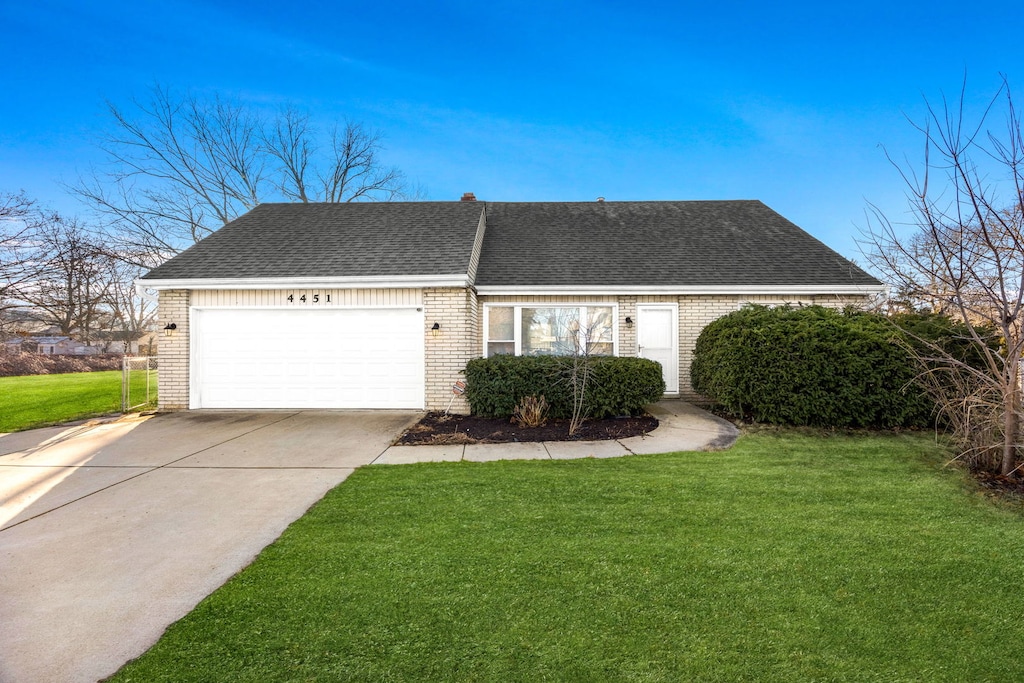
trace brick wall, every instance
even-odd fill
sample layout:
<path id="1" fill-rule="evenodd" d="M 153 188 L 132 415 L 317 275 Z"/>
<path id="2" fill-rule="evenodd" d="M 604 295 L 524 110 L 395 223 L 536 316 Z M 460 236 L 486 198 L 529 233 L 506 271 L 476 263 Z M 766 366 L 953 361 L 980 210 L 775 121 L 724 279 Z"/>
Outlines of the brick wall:
<path id="1" fill-rule="evenodd" d="M 635 357 L 637 353 L 637 336 L 636 327 L 637 313 L 636 309 L 637 301 L 637 296 L 619 296 L 618 301 L 618 355 L 628 357 Z M 632 324 L 626 324 L 626 317 L 631 318 Z"/>
<path id="2" fill-rule="evenodd" d="M 159 293 L 158 326 L 159 330 L 158 343 L 159 362 L 158 375 L 158 404 L 161 411 L 183 410 L 189 408 L 189 314 L 190 292 L 186 290 L 166 290 Z M 163 327 L 173 322 L 177 327 L 168 335 L 163 332 Z"/>
<path id="3" fill-rule="evenodd" d="M 423 290 L 423 301 L 426 318 L 425 325 L 426 410 L 445 410 L 453 397 L 451 388 L 454 383 L 465 378 L 462 372 L 469 360 L 480 356 L 479 336 L 480 312 L 475 292 L 467 288 L 428 288 Z M 457 396 L 452 404 L 451 412 L 469 414 L 469 406 L 463 396 Z M 435 337 L 431 329 L 435 321 L 441 326 Z"/>
<path id="4" fill-rule="evenodd" d="M 741 304 L 741 298 L 736 296 L 681 296 L 679 300 L 679 310 L 680 396 L 684 398 L 695 399 L 700 397 L 692 389 L 690 372 L 695 344 L 700 332 L 711 322 L 739 308 Z M 752 301 L 757 297 L 749 297 L 745 300 Z"/>

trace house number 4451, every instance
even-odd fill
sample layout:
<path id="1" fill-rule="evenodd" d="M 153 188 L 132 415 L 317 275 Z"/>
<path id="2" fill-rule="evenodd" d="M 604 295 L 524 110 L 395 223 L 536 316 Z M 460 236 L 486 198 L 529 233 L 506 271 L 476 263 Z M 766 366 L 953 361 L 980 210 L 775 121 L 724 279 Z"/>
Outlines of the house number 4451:
<path id="1" fill-rule="evenodd" d="M 301 303 L 305 303 L 309 300 L 313 303 L 320 303 L 320 294 L 314 294 L 309 298 L 304 294 L 298 297 L 298 301 Z M 295 296 L 290 294 L 287 298 L 287 302 L 293 303 L 296 301 Z M 325 302 L 330 304 L 331 298 L 330 293 L 325 295 Z"/>

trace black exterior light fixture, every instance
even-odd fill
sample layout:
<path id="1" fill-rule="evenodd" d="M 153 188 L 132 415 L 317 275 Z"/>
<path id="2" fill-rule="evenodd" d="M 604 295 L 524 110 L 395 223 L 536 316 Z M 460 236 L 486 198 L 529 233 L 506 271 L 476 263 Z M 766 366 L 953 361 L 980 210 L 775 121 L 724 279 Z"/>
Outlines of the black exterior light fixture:
<path id="1" fill-rule="evenodd" d="M 438 322 L 434 322 L 431 328 L 431 333 L 434 338 L 438 337 L 440 333 L 440 326 Z"/>
<path id="2" fill-rule="evenodd" d="M 625 319 L 625 323 L 627 328 L 632 328 L 633 326 L 633 319 L 629 316 L 628 315 Z"/>
<path id="3" fill-rule="evenodd" d="M 177 329 L 177 326 L 174 322 L 169 323 L 163 328 L 165 336 L 171 336 L 173 332 Z"/>

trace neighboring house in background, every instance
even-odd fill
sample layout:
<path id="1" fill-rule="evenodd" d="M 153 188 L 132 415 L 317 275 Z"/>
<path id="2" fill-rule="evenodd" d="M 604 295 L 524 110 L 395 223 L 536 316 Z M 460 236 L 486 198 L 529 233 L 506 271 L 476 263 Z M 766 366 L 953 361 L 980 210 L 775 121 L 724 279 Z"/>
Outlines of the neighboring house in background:
<path id="1" fill-rule="evenodd" d="M 131 341 L 129 352 L 132 355 L 140 355 L 155 356 L 157 353 L 159 338 L 155 332 L 146 332 L 140 339 Z"/>
<path id="2" fill-rule="evenodd" d="M 25 352 L 46 355 L 93 355 L 102 353 L 102 347 L 88 345 L 65 336 L 32 336 L 30 337 L 17 337 L 9 339 L 4 342 L 5 350 L 9 353 Z"/>
<path id="3" fill-rule="evenodd" d="M 591 352 L 653 358 L 661 363 L 669 393 L 693 398 L 689 369 L 696 337 L 708 323 L 748 302 L 843 305 L 864 303 L 885 290 L 881 283 L 759 201 L 702 201 L 525 203 L 477 202 L 469 193 L 459 202 L 308 204 L 263 204 L 144 276 L 139 283 L 160 292 L 160 408 L 372 408 L 445 409 L 468 359 L 499 353 L 547 353 L 572 349 L 582 338 Z M 456 409 L 469 408 L 459 396 Z"/>

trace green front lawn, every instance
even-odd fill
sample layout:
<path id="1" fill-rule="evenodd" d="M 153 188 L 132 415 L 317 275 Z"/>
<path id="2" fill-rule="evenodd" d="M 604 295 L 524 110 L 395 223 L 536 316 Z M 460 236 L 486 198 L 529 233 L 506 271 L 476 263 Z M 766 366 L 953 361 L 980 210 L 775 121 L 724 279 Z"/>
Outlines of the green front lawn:
<path id="1" fill-rule="evenodd" d="M 730 451 L 576 461 L 425 464 L 361 468 L 291 527 L 250 566 L 168 630 L 152 650 L 117 674 L 115 681 L 965 681 L 1003 681 L 1024 679 L 1019 645 L 1024 635 L 1024 599 L 1020 571 L 1024 548 L 1024 517 L 1016 510 L 981 499 L 956 472 L 941 469 L 942 458 L 926 436 L 812 436 L 784 433 L 746 436 Z"/>
<path id="2" fill-rule="evenodd" d="M 0 432 L 15 431 L 97 415 L 121 411 L 121 371 L 94 372 L 8 377 L 0 377 Z M 133 375 L 133 382 L 140 385 L 132 390 L 140 389 L 144 392 L 145 374 L 140 372 Z M 151 381 L 155 387 L 155 371 L 153 371 Z"/>

